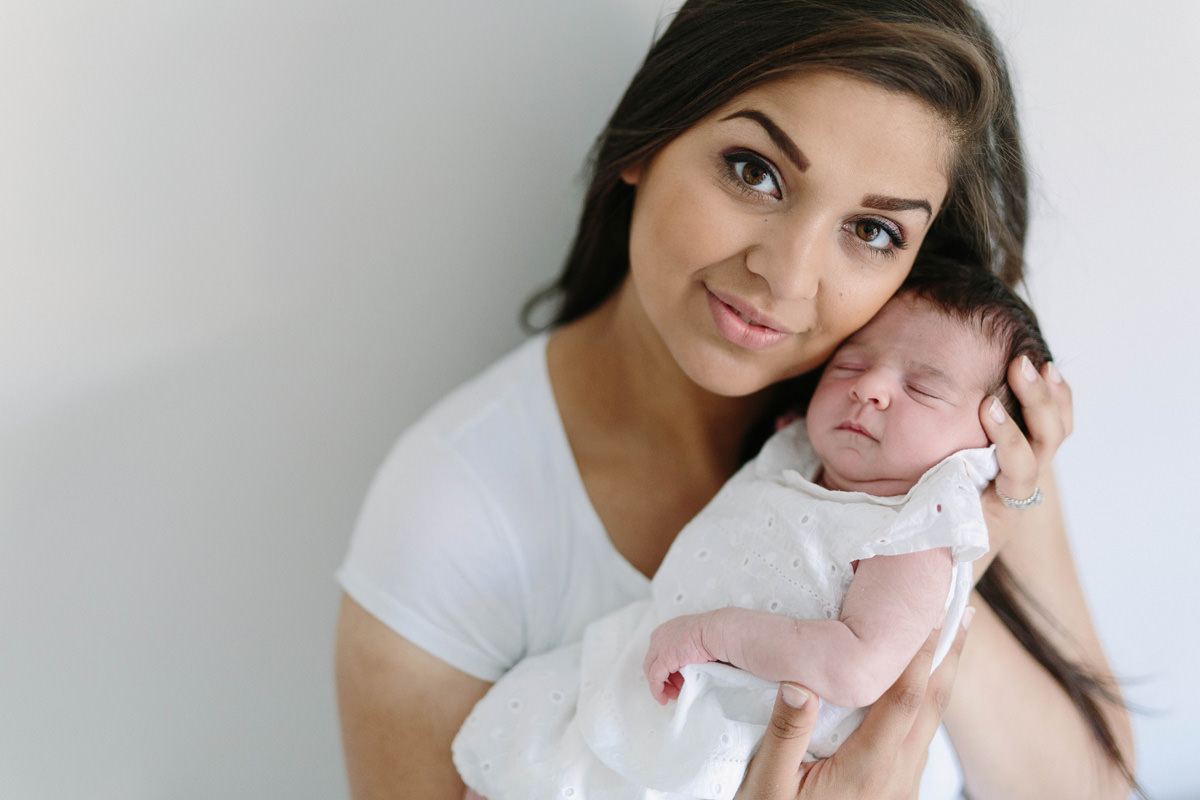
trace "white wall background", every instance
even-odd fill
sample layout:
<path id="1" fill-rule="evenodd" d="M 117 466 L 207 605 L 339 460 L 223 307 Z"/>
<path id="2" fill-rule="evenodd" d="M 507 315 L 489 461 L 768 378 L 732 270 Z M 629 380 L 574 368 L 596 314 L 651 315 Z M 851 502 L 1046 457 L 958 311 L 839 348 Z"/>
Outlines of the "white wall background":
<path id="1" fill-rule="evenodd" d="M 651 37 L 661 0 L 379 3 L 356 0 L 153 2 L 147 0 L 0 0 L 0 798 L 345 797 L 329 658 L 338 591 L 332 579 L 368 479 L 396 433 L 437 397 L 520 340 L 515 313 L 524 296 L 555 271 L 576 212 L 581 160 Z M 1196 524 L 1184 506 L 1195 489 L 1200 351 L 1193 300 L 1200 285 L 1194 227 L 1200 216 L 1199 6 L 1189 1 L 988 0 L 1017 70 L 1037 195 L 1032 294 L 1078 401 L 1078 430 L 1058 457 L 1076 553 L 1102 634 L 1133 701 L 1154 711 L 1136 718 L 1143 781 L 1160 800 L 1200 797 L 1193 750 L 1200 739 L 1200 697 L 1192 681 L 1200 650 L 1188 611 L 1198 603 Z"/>

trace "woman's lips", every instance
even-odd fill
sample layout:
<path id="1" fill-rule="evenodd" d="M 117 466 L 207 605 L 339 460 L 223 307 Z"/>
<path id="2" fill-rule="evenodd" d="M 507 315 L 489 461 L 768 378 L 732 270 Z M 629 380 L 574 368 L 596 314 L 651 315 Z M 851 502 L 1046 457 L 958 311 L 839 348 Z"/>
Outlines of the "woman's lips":
<path id="1" fill-rule="evenodd" d="M 793 332 L 738 298 L 725 294 L 720 295 L 705 287 L 710 312 L 719 331 L 727 340 L 734 344 L 749 350 L 762 350 L 778 344 L 794 335 Z"/>

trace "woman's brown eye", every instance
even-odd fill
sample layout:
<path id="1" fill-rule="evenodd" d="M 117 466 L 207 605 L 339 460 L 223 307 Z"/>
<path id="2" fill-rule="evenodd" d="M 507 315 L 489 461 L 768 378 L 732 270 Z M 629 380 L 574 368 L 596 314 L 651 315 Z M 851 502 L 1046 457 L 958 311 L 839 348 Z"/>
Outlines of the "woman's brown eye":
<path id="1" fill-rule="evenodd" d="M 764 195 L 779 199 L 782 195 L 778 180 L 768 165 L 760 162 L 757 158 L 741 153 L 734 153 L 723 157 L 729 169 L 721 174 L 737 189 L 747 194 Z"/>
<path id="2" fill-rule="evenodd" d="M 863 240 L 869 242 L 877 238 L 881 230 L 880 226 L 873 222 L 866 220 L 862 220 L 856 223 L 855 230 L 856 235 Z"/>
<path id="3" fill-rule="evenodd" d="M 904 248 L 903 240 L 896 233 L 880 222 L 868 218 L 859 220 L 854 223 L 853 230 L 854 235 L 871 248 L 877 251 L 884 252 L 890 251 L 894 248 Z"/>
<path id="4" fill-rule="evenodd" d="M 749 184 L 753 186 L 757 186 L 765 181 L 769 177 L 763 168 L 752 163 L 748 163 L 743 170 L 743 179 Z"/>

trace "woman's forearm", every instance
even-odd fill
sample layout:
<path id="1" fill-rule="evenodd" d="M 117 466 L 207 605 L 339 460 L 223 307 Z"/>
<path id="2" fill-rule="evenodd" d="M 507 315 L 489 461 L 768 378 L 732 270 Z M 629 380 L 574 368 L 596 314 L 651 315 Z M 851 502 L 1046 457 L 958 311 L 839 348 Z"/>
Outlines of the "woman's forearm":
<path id="1" fill-rule="evenodd" d="M 944 721 L 963 766 L 968 795 L 975 800 L 998 798 L 1125 798 L 1130 791 L 1127 783 L 1098 746 L 1082 716 L 1053 678 L 1025 651 L 981 598 L 972 600 L 978 610 L 965 646 L 952 696 Z M 1109 723 L 1125 753 L 1131 753 L 1131 738 L 1127 713 L 1111 706 L 1106 709 Z"/>
<path id="2" fill-rule="evenodd" d="M 1083 716 L 1051 675 L 1032 658 L 977 593 L 971 601 L 978 611 L 965 646 L 945 723 L 963 765 L 969 795 L 978 800 L 1015 797 L 1080 798 L 1125 798 L 1129 792 L 1128 783 L 1101 748 Z M 1048 499 L 1042 508 L 1019 512 L 1020 531 L 1006 540 L 1002 557 L 1009 570 L 1055 623 L 1045 623 L 1035 610 L 1031 616 L 1057 650 L 1099 676 L 1111 675 L 1098 639 L 1074 567 L 1052 474 L 1042 482 Z M 1127 762 L 1133 759 L 1132 735 L 1126 710 L 1100 700 L 1101 709 Z"/>

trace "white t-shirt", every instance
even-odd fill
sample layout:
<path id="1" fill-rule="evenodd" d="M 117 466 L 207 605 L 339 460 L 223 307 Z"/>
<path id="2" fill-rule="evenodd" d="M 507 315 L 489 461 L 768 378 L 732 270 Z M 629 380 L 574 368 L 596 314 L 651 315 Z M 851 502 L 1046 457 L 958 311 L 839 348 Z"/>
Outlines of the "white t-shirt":
<path id="1" fill-rule="evenodd" d="M 587 624 L 650 593 L 650 582 L 615 550 L 587 496 L 565 434 L 550 385 L 545 356 L 547 335 L 534 337 L 474 379 L 450 394 L 402 435 L 377 474 L 361 512 L 346 560 L 337 574 L 343 589 L 360 605 L 409 641 L 468 674 L 493 683 L 520 660 L 579 640 Z M 958 797 L 962 777 L 946 736 L 941 731 L 931 746 L 921 798 Z"/>
<path id="2" fill-rule="evenodd" d="M 586 495 L 553 398 L 545 361 L 547 335 L 533 338 L 442 401 L 404 433 L 381 468 L 368 495 L 339 578 L 345 591 L 368 611 L 413 643 L 468 674 L 493 683 L 519 660 L 579 639 L 587 623 L 650 593 L 649 581 L 616 551 Z"/>

